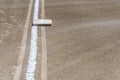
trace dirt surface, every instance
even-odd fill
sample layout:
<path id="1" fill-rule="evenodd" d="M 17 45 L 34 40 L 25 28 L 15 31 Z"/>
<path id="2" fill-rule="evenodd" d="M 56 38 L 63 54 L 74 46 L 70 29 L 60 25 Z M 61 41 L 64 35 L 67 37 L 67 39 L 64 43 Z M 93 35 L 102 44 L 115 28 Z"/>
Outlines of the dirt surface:
<path id="1" fill-rule="evenodd" d="M 120 16 L 120 1 L 118 0 L 58 0 L 47 0 L 46 9 L 46 14 L 47 18 L 49 18 L 53 19 L 53 27 L 47 28 L 47 37 L 48 67 L 48 80 L 120 80 L 120 57 L 119 59 L 120 53 L 120 20 L 119 22 Z"/>
<path id="2" fill-rule="evenodd" d="M 48 80 L 120 80 L 120 57 L 119 59 L 120 53 L 120 18 L 120 1 L 118 0 L 46 0 L 46 17 L 52 19 L 53 21 L 53 26 L 51 27 L 46 28 L 47 38 L 47 43 L 48 63 Z M 0 80 L 11 80 L 13 79 L 13 75 L 16 69 L 17 60 L 19 56 L 20 52 L 21 42 L 23 34 L 24 26 L 27 13 L 28 6 L 29 4 L 29 0 L 0 0 Z M 38 28 L 38 52 L 36 69 L 35 76 L 36 80 L 40 80 L 41 70 L 40 71 L 41 61 L 41 39 L 40 28 Z M 23 66 L 22 75 L 20 80 L 25 80 L 26 71 L 27 67 L 28 54 L 25 54 L 25 57 Z M 29 28 L 27 47 L 26 53 L 29 53 L 30 31 L 31 28 Z"/>
<path id="3" fill-rule="evenodd" d="M 23 27 L 25 22 L 26 16 L 29 0 L 0 0 L 0 80 L 12 80 L 13 74 L 15 70 L 15 67 L 17 63 L 17 59 L 19 54 L 21 53 L 19 53 L 22 37 Z"/>

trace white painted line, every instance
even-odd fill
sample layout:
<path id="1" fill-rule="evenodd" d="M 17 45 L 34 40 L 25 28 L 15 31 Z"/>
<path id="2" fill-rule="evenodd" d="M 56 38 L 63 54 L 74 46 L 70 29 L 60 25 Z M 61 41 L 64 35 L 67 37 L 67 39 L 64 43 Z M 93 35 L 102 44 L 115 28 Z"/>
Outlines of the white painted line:
<path id="1" fill-rule="evenodd" d="M 30 53 L 28 62 L 28 66 L 26 76 L 26 80 L 35 80 L 35 75 L 34 77 L 35 74 L 36 64 L 37 50 L 37 26 L 32 26 L 31 37 L 30 51 Z M 35 4 L 34 11 L 33 19 L 38 19 L 39 7 L 39 0 L 35 0 Z"/>
<path id="2" fill-rule="evenodd" d="M 20 80 L 20 77 L 22 69 L 23 62 L 26 49 L 27 35 L 29 27 L 30 20 L 31 18 L 32 8 L 33 4 L 33 0 L 30 0 L 28 11 L 25 23 L 23 33 L 22 39 L 20 52 L 17 62 L 16 70 L 13 76 L 13 80 Z"/>

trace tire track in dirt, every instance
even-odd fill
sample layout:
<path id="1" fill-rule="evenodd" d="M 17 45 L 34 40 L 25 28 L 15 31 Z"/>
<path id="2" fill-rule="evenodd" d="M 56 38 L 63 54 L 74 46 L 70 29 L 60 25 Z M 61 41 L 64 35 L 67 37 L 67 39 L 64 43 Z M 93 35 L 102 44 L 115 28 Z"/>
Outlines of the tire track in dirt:
<path id="1" fill-rule="evenodd" d="M 32 12 L 33 0 L 30 0 L 28 11 L 25 23 L 23 33 L 21 45 L 20 53 L 18 59 L 16 68 L 15 72 L 13 76 L 13 80 L 20 80 L 21 73 L 22 69 L 23 62 L 26 49 L 27 33 L 28 33 L 29 25 L 31 17 Z"/>
<path id="2" fill-rule="evenodd" d="M 41 28 L 41 33 L 42 39 L 41 37 L 42 45 L 42 51 L 41 56 L 42 54 L 42 58 L 41 61 L 42 59 L 41 64 L 41 80 L 47 80 L 47 55 L 46 42 L 46 34 L 45 27 L 43 25 Z M 45 18 L 45 0 L 42 0 L 41 3 L 41 18 Z"/>

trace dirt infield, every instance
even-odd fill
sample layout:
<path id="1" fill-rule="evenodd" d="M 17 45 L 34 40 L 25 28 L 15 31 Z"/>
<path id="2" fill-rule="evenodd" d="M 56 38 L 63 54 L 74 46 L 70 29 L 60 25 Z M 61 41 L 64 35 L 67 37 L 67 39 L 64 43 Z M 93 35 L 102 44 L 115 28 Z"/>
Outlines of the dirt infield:
<path id="1" fill-rule="evenodd" d="M 0 3 L 0 80 L 12 80 L 14 71 L 15 71 L 16 66 L 17 62 L 18 55 L 20 54 L 19 52 L 22 38 L 22 34 L 25 21 L 26 17 L 27 10 L 28 6 L 29 0 L 23 1 L 25 0 L 1 0 Z"/>
<path id="2" fill-rule="evenodd" d="M 47 17 L 52 18 L 53 20 L 53 27 L 49 28 L 47 28 L 47 39 L 48 59 L 48 80 L 100 80 L 119 80 L 120 78 L 120 64 L 119 66 L 120 58 L 119 60 L 120 52 L 120 29 L 120 20 L 119 22 L 120 16 L 120 1 L 118 0 L 100 0 L 102 1 L 96 0 L 64 0 L 59 0 L 61 1 L 53 0 L 47 0 L 46 13 Z"/>
<path id="3" fill-rule="evenodd" d="M 53 26 L 51 27 L 47 27 L 46 30 L 47 49 L 48 57 L 48 80 L 120 80 L 120 57 L 119 59 L 120 53 L 120 18 L 120 1 L 118 0 L 46 0 L 46 8 L 45 6 L 46 14 L 46 18 L 49 18 L 53 20 Z M 16 69 L 18 57 L 19 57 L 21 44 L 23 33 L 29 2 L 29 0 L 1 0 L 0 3 L 0 80 L 11 80 L 13 79 L 13 75 Z M 36 69 L 35 76 L 36 80 L 40 80 L 41 70 L 40 71 L 41 61 L 41 29 L 39 26 L 38 31 L 38 52 Z M 25 54 L 25 56 L 22 73 L 20 80 L 25 80 L 26 69 L 27 67 L 28 54 Z M 26 53 L 29 53 L 30 31 L 30 27 L 28 34 L 27 48 Z"/>

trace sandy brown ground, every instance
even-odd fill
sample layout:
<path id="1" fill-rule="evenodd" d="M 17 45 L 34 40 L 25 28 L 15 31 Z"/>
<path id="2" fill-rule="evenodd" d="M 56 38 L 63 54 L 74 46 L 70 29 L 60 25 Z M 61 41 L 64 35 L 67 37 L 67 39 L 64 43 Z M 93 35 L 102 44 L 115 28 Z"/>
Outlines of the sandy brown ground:
<path id="1" fill-rule="evenodd" d="M 24 33 L 22 33 L 26 16 L 29 0 L 0 0 L 0 80 L 12 80 L 13 74 L 15 70 L 15 67 L 17 63 L 17 60 L 19 53 L 21 42 L 22 34 Z"/>
<path id="2" fill-rule="evenodd" d="M 49 28 L 47 28 L 47 39 L 48 59 L 48 80 L 120 80 L 120 28 L 120 21 L 116 21 L 120 19 L 120 1 L 118 0 L 47 0 L 46 10 L 46 14 L 47 18 L 49 18 L 53 19 L 53 27 Z M 116 23 L 118 24 L 114 24 L 114 22 Z"/>
<path id="3" fill-rule="evenodd" d="M 120 1 L 118 0 L 46 0 L 46 17 L 49 18 L 53 19 L 53 27 L 51 27 L 47 28 L 47 36 L 48 68 L 48 80 L 120 80 L 120 57 L 119 59 L 120 53 L 120 18 Z M 27 11 L 29 0 L 0 0 L 0 80 L 12 80 L 13 74 L 15 70 L 15 66 L 16 66 L 20 48 L 22 37 L 22 33 Z M 36 73 L 36 80 L 40 80 L 40 65 L 41 39 L 40 41 L 41 36 L 39 32 L 38 49 L 38 57 L 37 61 L 38 61 Z M 28 54 L 26 54 L 24 63 L 23 68 L 22 76 L 24 76 L 19 80 L 24 80 L 25 75 L 27 58 Z M 30 39 L 30 29 L 29 31 L 29 35 L 28 39 Z M 28 46 L 29 44 L 29 40 L 28 40 Z M 29 49 L 26 51 L 29 52 Z M 39 30 L 40 32 L 40 27 Z"/>

